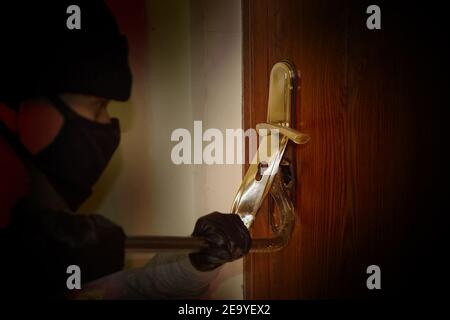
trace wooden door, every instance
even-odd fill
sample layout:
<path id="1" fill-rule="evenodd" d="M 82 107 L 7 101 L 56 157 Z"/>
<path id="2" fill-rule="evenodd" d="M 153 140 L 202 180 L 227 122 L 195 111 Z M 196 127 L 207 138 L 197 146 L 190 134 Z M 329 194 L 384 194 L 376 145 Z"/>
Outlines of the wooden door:
<path id="1" fill-rule="evenodd" d="M 290 245 L 280 252 L 269 254 L 252 254 L 245 259 L 244 268 L 245 297 L 249 299 L 281 299 L 383 296 L 402 295 L 414 292 L 414 277 L 420 270 L 418 263 L 423 262 L 423 248 L 429 235 L 426 219 L 419 221 L 419 213 L 426 205 L 426 194 L 431 182 L 431 112 L 423 112 L 424 99 L 421 78 L 428 70 L 422 59 L 425 46 L 416 44 L 425 38 L 412 24 L 416 16 L 402 6 L 397 7 L 382 5 L 382 30 L 369 30 L 366 25 L 368 3 L 360 5 L 347 1 L 323 0 L 243 0 L 244 51 L 244 128 L 254 128 L 258 122 L 265 122 L 270 70 L 276 62 L 287 59 L 294 63 L 300 76 L 296 105 L 296 128 L 310 135 L 312 139 L 308 145 L 296 148 L 297 185 L 296 198 L 297 221 Z M 366 267 L 377 264 L 381 269 L 382 290 L 369 291 L 366 285 Z M 253 229 L 253 237 L 269 236 L 267 205 L 261 209 Z"/>

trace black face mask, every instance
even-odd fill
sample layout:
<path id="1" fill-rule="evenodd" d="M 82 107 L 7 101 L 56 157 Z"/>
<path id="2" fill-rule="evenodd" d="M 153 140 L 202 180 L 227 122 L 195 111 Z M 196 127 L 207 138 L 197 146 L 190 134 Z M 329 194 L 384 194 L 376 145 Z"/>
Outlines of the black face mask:
<path id="1" fill-rule="evenodd" d="M 81 205 L 92 193 L 92 188 L 104 170 L 118 146 L 120 139 L 120 129 L 118 119 L 113 118 L 110 123 L 104 124 L 89 120 L 77 114 L 58 97 L 50 99 L 64 117 L 64 123 L 59 133 L 51 144 L 34 157 L 36 165 L 47 177 L 56 190 L 65 201 L 71 210 L 76 211 Z"/>

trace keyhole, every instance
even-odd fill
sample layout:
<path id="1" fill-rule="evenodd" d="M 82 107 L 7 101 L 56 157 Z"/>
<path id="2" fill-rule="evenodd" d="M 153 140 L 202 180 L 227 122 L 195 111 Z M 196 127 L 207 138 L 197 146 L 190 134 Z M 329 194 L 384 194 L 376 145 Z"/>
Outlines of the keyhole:
<path id="1" fill-rule="evenodd" d="M 267 162 L 263 161 L 261 161 L 258 165 L 258 170 L 256 174 L 255 180 L 258 181 L 260 181 L 265 172 L 268 168 L 269 166 Z"/>

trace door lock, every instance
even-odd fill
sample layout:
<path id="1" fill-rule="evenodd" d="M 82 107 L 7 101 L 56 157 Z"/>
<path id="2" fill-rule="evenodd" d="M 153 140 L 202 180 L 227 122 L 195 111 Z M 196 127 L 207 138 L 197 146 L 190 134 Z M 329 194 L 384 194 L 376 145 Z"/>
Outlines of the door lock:
<path id="1" fill-rule="evenodd" d="M 258 151 L 244 178 L 233 203 L 232 212 L 239 215 L 246 226 L 251 227 L 266 196 L 270 193 L 279 211 L 278 223 L 274 222 L 273 211 L 269 212 L 269 221 L 275 237 L 267 239 L 253 239 L 251 252 L 274 251 L 283 248 L 289 240 L 295 218 L 294 206 L 291 196 L 294 180 L 294 174 L 291 164 L 287 159 L 282 159 L 289 141 L 299 144 L 306 144 L 311 140 L 308 135 L 293 129 L 292 106 L 295 102 L 296 71 L 291 63 L 284 61 L 275 64 L 271 71 L 267 117 L 267 123 L 257 124 L 256 129 L 263 134 Z M 279 144 L 277 148 L 269 147 L 273 145 L 274 134 L 278 135 Z M 265 174 L 261 176 L 260 169 L 263 162 L 266 168 Z"/>

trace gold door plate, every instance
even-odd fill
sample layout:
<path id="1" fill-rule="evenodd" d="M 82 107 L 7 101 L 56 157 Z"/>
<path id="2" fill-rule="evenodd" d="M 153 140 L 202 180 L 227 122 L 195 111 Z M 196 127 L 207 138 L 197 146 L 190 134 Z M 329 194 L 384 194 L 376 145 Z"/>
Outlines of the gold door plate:
<path id="1" fill-rule="evenodd" d="M 274 65 L 271 72 L 269 88 L 269 93 L 267 117 L 267 123 L 257 125 L 257 128 L 260 133 L 264 128 L 266 135 L 262 137 L 258 151 L 249 168 L 237 193 L 232 206 L 232 212 L 239 215 L 246 226 L 250 228 L 264 199 L 268 194 L 278 170 L 288 142 L 290 140 L 297 144 L 307 144 L 311 138 L 307 135 L 299 132 L 291 127 L 292 123 L 292 105 L 294 94 L 294 87 L 296 80 L 296 69 L 288 62 L 283 61 Z M 277 133 L 279 135 L 277 148 L 273 148 L 274 140 L 273 135 Z M 265 172 L 261 173 L 262 168 Z"/>

